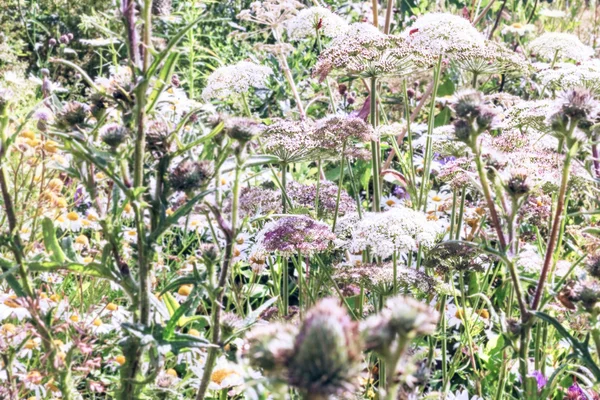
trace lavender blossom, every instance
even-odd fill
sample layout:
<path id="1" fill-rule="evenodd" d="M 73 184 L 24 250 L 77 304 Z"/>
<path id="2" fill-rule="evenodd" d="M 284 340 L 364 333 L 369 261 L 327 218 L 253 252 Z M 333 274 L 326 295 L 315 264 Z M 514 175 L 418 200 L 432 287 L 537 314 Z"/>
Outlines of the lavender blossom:
<path id="1" fill-rule="evenodd" d="M 257 243 L 261 243 L 265 250 L 269 252 L 277 252 L 283 255 L 288 256 L 299 253 L 305 255 L 326 251 L 330 243 L 335 237 L 329 226 L 305 216 L 290 216 L 268 223 L 257 236 Z"/>

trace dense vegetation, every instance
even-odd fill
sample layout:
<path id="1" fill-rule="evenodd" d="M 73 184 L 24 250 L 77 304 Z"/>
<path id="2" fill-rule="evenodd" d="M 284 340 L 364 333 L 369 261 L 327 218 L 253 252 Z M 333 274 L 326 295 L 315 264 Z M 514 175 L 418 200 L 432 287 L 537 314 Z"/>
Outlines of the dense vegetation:
<path id="1" fill-rule="evenodd" d="M 600 399 L 600 97 L 600 60 L 596 57 L 600 7 L 595 0 L 374 0 L 370 1 L 298 0 L 129 0 L 64 2 L 60 0 L 9 0 L 2 2 L 0 54 L 0 399 L 417 399 Z"/>

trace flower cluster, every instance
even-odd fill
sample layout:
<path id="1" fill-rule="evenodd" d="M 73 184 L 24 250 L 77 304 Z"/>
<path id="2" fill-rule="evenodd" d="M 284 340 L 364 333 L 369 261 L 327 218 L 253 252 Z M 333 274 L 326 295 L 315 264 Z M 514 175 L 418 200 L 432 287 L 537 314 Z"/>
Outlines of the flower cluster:
<path id="1" fill-rule="evenodd" d="M 440 227 L 437 222 L 428 220 L 426 215 L 406 207 L 398 206 L 381 213 L 366 213 L 363 217 L 351 230 L 351 239 L 347 245 L 348 250 L 352 253 L 357 253 L 368 250 L 374 255 L 383 258 L 389 258 L 395 253 L 402 253 L 415 250 L 419 247 L 430 247 L 435 243 Z"/>
<path id="2" fill-rule="evenodd" d="M 531 42 L 529 46 L 530 50 L 537 55 L 546 60 L 565 59 L 569 59 L 577 61 L 586 61 L 594 55 L 594 50 L 590 47 L 583 44 L 577 36 L 571 34 L 559 32 L 549 32 L 543 34 Z"/>
<path id="3" fill-rule="evenodd" d="M 298 254 L 309 255 L 327 250 L 331 242 L 335 237 L 328 225 L 314 220 L 305 216 L 290 216 L 268 223 L 257 235 L 256 241 L 266 252 L 274 252 L 288 256 Z"/>
<path id="4" fill-rule="evenodd" d="M 207 79 L 207 83 L 202 93 L 202 97 L 207 100 L 214 99 L 224 99 L 234 95 L 244 95 L 252 88 L 264 88 L 269 77 L 273 72 L 269 67 L 258 65 L 249 61 L 242 61 L 232 65 L 221 67 L 212 72 Z"/>
<path id="5" fill-rule="evenodd" d="M 302 10 L 292 18 L 286 22 L 287 33 L 290 39 L 297 40 L 314 37 L 318 34 L 326 37 L 333 38 L 343 33 L 348 29 L 348 25 L 344 19 L 333 13 L 327 8 L 317 6 Z"/>

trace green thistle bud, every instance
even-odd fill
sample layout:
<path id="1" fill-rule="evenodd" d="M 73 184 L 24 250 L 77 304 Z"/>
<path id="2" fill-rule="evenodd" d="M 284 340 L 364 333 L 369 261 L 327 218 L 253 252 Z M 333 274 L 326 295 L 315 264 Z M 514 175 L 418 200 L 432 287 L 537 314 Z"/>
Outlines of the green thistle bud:
<path id="1" fill-rule="evenodd" d="M 481 111 L 480 107 L 483 102 L 483 98 L 481 93 L 473 90 L 467 90 L 457 94 L 456 102 L 455 102 L 453 107 L 457 117 L 465 119 L 472 119 L 476 118 L 480 115 Z"/>
<path id="2" fill-rule="evenodd" d="M 335 395 L 341 395 L 346 392 L 352 392 L 356 387 L 361 357 L 361 342 L 357 324 L 349 316 L 345 308 L 341 307 L 336 299 L 324 299 L 311 309 L 302 324 L 295 341 L 293 355 L 288 364 L 288 382 L 303 392 L 322 396 Z"/>
<path id="3" fill-rule="evenodd" d="M 89 114 L 89 108 L 87 105 L 74 101 L 66 104 L 63 108 L 56 116 L 55 120 L 56 126 L 60 129 L 65 130 L 72 129 L 79 126 L 84 124 Z"/>
<path id="4" fill-rule="evenodd" d="M 225 131 L 228 136 L 232 139 L 239 141 L 241 143 L 246 143 L 252 139 L 259 134 L 260 134 L 262 125 L 255 121 L 251 119 L 245 118 L 231 118 L 226 121 L 225 126 Z"/>
<path id="5" fill-rule="evenodd" d="M 506 184 L 506 189 L 510 195 L 516 198 L 523 196 L 530 192 L 531 188 L 530 186 L 527 172 L 523 170 L 519 170 L 512 173 L 508 180 Z"/>
<path id="6" fill-rule="evenodd" d="M 191 190 L 198 189 L 206 185 L 213 174 L 213 168 L 212 163 L 208 161 L 194 162 L 190 160 L 183 160 L 172 172 L 169 178 L 170 185 L 173 190 L 186 192 Z"/>
<path id="7" fill-rule="evenodd" d="M 254 328 L 247 336 L 247 346 L 245 346 L 244 356 L 248 359 L 251 366 L 262 370 L 266 375 L 275 376 L 282 378 L 285 376 L 285 368 L 294 351 L 294 339 L 297 332 L 296 328 L 291 325 L 286 325 L 279 323 L 269 323 L 271 324 L 260 325 Z"/>
<path id="8" fill-rule="evenodd" d="M 115 148 L 125 141 L 128 135 L 128 131 L 126 127 L 116 124 L 110 124 L 105 126 L 102 130 L 101 134 L 101 138 L 103 142 L 112 148 Z"/>
<path id="9" fill-rule="evenodd" d="M 466 121 L 461 119 L 454 122 L 455 134 L 456 138 L 462 142 L 469 143 L 474 132 L 472 126 Z"/>

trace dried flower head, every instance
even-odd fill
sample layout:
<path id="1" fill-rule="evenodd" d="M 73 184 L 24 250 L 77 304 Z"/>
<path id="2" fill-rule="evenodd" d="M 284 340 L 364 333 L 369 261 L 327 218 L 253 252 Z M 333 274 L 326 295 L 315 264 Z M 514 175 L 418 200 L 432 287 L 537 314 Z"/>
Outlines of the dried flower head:
<path id="1" fill-rule="evenodd" d="M 237 118 L 230 118 L 225 121 L 225 126 L 224 128 L 226 133 L 229 137 L 242 143 L 245 143 L 251 140 L 262 132 L 263 125 L 252 119 L 239 117 Z"/>
<path id="2" fill-rule="evenodd" d="M 325 157 L 329 156 L 339 158 L 344 150 L 344 155 L 355 158 L 366 159 L 370 158 L 370 153 L 360 146 L 360 144 L 375 139 L 374 135 L 373 128 L 361 118 L 354 117 L 350 116 L 346 117 L 337 115 L 332 115 L 316 122 L 316 127 L 312 134 L 319 149 L 319 154 Z"/>
<path id="3" fill-rule="evenodd" d="M 274 72 L 268 67 L 259 65 L 249 61 L 242 61 L 232 65 L 221 67 L 212 72 L 208 77 L 206 86 L 202 92 L 202 96 L 205 100 L 218 99 L 225 99 L 231 96 L 244 94 L 248 93 L 251 88 L 264 88 L 269 77 Z"/>
<path id="4" fill-rule="evenodd" d="M 302 391 L 314 395 L 341 395 L 354 390 L 358 382 L 358 376 L 360 371 L 361 351 L 361 340 L 357 323 L 352 321 L 345 308 L 340 306 L 337 299 L 323 299 L 310 310 L 302 324 L 295 341 L 293 355 L 288 363 L 288 382 Z"/>
<path id="5" fill-rule="evenodd" d="M 425 266 L 429 268 L 434 268 L 438 273 L 443 274 L 452 271 L 483 271 L 487 258 L 476 248 L 457 241 L 451 241 L 447 242 L 443 242 L 434 247 L 427 255 Z"/>
<path id="6" fill-rule="evenodd" d="M 577 36 L 571 34 L 559 32 L 549 32 L 543 34 L 531 42 L 529 47 L 532 52 L 541 57 L 547 60 L 562 59 L 570 59 L 578 61 L 584 61 L 590 59 L 594 54 L 594 50 L 590 47 L 583 44 Z"/>

